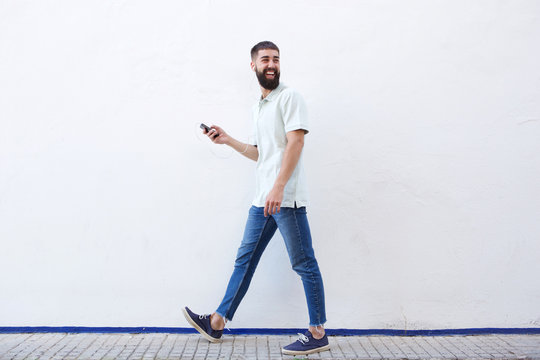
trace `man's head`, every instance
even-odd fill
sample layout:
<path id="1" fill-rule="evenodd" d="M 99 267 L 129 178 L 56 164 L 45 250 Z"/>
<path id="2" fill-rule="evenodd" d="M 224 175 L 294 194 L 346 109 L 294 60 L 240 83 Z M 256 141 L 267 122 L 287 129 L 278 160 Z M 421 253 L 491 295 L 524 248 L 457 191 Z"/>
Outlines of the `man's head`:
<path id="1" fill-rule="evenodd" d="M 264 41 L 255 45 L 251 50 L 251 68 L 255 72 L 259 82 L 262 87 L 268 90 L 272 90 L 278 87 L 280 74 L 279 55 L 279 48 L 273 43 L 269 41 Z"/>

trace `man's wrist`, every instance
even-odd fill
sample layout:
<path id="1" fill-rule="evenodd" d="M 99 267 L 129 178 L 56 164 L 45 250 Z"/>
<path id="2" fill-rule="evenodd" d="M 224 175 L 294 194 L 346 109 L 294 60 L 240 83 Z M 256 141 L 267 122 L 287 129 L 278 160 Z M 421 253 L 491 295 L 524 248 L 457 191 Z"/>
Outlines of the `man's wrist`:
<path id="1" fill-rule="evenodd" d="M 225 139 L 224 144 L 226 145 L 234 148 L 234 143 L 235 139 L 229 136 Z"/>
<path id="2" fill-rule="evenodd" d="M 274 185 L 274 188 L 277 190 L 283 191 L 285 187 L 286 183 L 283 183 L 279 181 L 276 181 Z"/>

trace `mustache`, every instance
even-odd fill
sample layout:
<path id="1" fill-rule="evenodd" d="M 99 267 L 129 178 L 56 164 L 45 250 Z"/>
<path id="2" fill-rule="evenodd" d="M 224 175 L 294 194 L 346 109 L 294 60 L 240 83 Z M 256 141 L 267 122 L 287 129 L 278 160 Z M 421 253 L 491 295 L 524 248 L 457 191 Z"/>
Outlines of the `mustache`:
<path id="1" fill-rule="evenodd" d="M 263 69 L 261 70 L 257 69 L 256 75 L 260 85 L 264 88 L 270 90 L 272 90 L 278 87 L 279 85 L 280 72 L 275 68 L 266 68 L 268 69 Z M 266 75 L 268 71 L 273 71 L 274 75 L 272 79 L 268 79 L 267 80 Z"/>

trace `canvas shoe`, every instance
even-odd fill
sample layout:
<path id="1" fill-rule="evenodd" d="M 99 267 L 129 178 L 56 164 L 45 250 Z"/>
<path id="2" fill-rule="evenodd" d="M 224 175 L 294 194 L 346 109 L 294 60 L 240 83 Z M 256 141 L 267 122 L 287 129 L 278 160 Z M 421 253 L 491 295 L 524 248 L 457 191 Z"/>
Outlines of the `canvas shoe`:
<path id="1" fill-rule="evenodd" d="M 187 307 L 182 309 L 185 317 L 189 324 L 193 326 L 201 335 L 211 342 L 221 342 L 222 340 L 220 339 L 223 333 L 223 330 L 216 330 L 212 329 L 210 322 L 210 314 L 203 315 L 199 315 L 194 313 Z"/>
<path id="2" fill-rule="evenodd" d="M 310 331 L 308 331 L 304 334 L 299 333 L 299 338 L 293 343 L 284 347 L 281 352 L 285 355 L 306 355 L 328 350 L 330 349 L 328 338 L 326 334 L 320 339 L 314 339 Z"/>

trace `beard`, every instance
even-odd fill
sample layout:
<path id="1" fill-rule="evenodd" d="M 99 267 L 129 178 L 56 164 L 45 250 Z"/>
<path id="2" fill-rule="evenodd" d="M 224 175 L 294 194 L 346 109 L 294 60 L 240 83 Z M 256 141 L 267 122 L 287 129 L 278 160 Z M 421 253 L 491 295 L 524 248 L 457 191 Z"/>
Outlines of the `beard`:
<path id="1" fill-rule="evenodd" d="M 280 72 L 275 69 L 268 68 L 261 71 L 260 72 L 257 68 L 256 71 L 256 75 L 260 85 L 264 88 L 268 90 L 272 90 L 276 89 L 279 85 Z M 266 73 L 271 70 L 273 70 L 275 74 L 273 79 L 267 79 L 266 77 Z"/>

